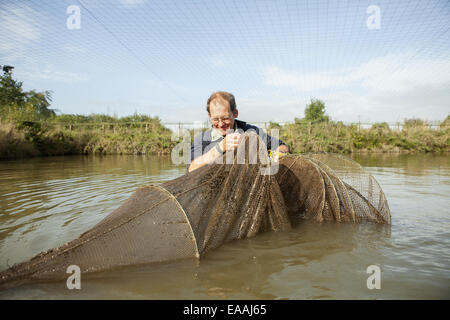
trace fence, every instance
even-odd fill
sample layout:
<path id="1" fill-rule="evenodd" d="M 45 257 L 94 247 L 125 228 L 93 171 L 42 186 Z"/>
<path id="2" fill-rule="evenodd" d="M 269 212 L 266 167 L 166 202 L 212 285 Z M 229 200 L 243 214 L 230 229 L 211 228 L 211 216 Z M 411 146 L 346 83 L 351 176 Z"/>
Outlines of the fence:
<path id="1" fill-rule="evenodd" d="M 97 129 L 115 131 L 119 128 L 127 127 L 130 128 L 140 128 L 146 132 L 154 130 L 158 124 L 157 122 L 134 122 L 100 123 L 85 122 L 87 123 L 53 123 L 56 127 L 72 130 L 83 128 L 84 129 Z M 193 122 L 161 122 L 160 124 L 172 131 L 176 131 L 182 129 L 192 130 L 193 129 L 204 129 L 210 127 L 210 123 L 203 121 L 197 121 Z M 359 128 L 364 129 L 370 128 L 376 122 L 343 122 L 343 124 L 347 126 L 351 125 L 355 125 Z M 439 130 L 442 123 L 441 121 L 430 121 L 425 122 L 424 126 L 435 130 Z M 266 130 L 269 128 L 271 122 L 268 121 L 264 122 L 248 122 Z M 394 123 L 388 123 L 391 130 L 402 130 L 404 123 L 396 122 Z M 294 123 L 285 121 L 287 122 L 275 122 L 282 126 Z M 304 123 L 310 125 L 312 123 Z"/>

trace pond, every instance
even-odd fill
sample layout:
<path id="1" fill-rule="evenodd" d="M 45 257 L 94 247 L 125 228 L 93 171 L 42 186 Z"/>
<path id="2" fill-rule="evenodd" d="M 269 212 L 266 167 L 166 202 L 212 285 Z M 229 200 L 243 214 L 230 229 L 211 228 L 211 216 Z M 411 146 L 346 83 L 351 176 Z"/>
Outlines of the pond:
<path id="1" fill-rule="evenodd" d="M 338 223 L 316 223 L 305 221 L 289 232 L 271 232 L 258 235 L 254 238 L 230 242 L 206 255 L 200 260 L 190 259 L 158 264 L 122 268 L 83 277 L 81 290 L 68 290 L 64 282 L 34 284 L 0 292 L 0 299 L 450 299 L 450 161 L 448 155 L 405 155 L 377 154 L 353 156 L 361 165 L 376 178 L 385 193 L 391 210 L 392 225 Z M 0 270 L 29 258 L 42 251 L 58 246 L 79 236 L 121 205 L 139 186 L 161 183 L 185 174 L 185 168 L 171 164 L 170 156 L 71 156 L 0 161 Z M 377 265 L 381 271 L 381 288 L 369 290 L 367 286 L 367 267 Z"/>

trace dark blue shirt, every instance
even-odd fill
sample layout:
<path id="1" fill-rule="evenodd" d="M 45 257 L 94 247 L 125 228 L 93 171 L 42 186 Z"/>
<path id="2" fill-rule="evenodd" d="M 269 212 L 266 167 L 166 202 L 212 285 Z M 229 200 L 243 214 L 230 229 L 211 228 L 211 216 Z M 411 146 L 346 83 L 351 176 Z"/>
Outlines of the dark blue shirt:
<path id="1" fill-rule="evenodd" d="M 211 133 L 213 129 L 211 128 L 199 134 L 194 138 L 194 142 L 191 147 L 191 161 L 200 156 L 206 153 L 214 147 L 218 143 L 223 140 L 224 136 L 211 142 Z M 235 119 L 236 126 L 237 130 L 244 132 L 250 130 L 254 130 L 261 138 L 266 144 L 267 150 L 271 149 L 272 145 L 281 145 L 285 145 L 285 143 L 280 140 L 275 138 L 268 135 L 260 128 L 242 121 Z"/>

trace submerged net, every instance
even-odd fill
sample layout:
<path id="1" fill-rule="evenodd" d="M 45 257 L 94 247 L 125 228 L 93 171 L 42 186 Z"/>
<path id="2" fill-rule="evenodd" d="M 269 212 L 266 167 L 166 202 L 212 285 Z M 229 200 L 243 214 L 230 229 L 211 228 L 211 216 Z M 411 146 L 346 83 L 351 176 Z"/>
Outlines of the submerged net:
<path id="1" fill-rule="evenodd" d="M 218 159 L 217 163 L 208 165 L 158 186 L 147 186 L 139 188 L 126 202 L 99 223 L 76 239 L 59 247 L 40 254 L 28 261 L 14 266 L 0 274 L 0 289 L 33 280 L 67 279 L 66 269 L 71 265 L 77 265 L 83 274 L 105 270 L 118 266 L 152 263 L 187 258 L 197 258 L 231 240 L 251 237 L 261 232 L 287 230 L 305 218 L 313 219 L 317 221 L 358 222 L 367 220 L 382 223 L 390 223 L 390 213 L 383 193 L 373 177 L 363 171 L 361 167 L 353 161 L 334 155 L 285 156 L 277 163 L 270 165 L 264 143 L 253 133 L 245 133 L 237 149 Z"/>

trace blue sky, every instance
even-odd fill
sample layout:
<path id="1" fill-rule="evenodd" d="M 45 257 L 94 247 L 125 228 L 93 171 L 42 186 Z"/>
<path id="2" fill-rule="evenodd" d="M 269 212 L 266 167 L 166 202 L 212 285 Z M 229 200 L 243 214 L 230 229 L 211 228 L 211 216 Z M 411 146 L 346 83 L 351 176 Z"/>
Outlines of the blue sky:
<path id="1" fill-rule="evenodd" d="M 15 65 L 14 75 L 24 83 L 25 89 L 52 90 L 54 99 L 53 107 L 64 113 L 90 114 L 97 113 L 124 116 L 135 112 L 158 116 L 165 122 L 206 120 L 205 103 L 211 93 L 218 90 L 232 91 L 236 98 L 241 119 L 248 121 L 292 121 L 294 117 L 302 117 L 305 105 L 312 97 L 325 100 L 328 113 L 333 120 L 372 122 L 381 121 L 394 122 L 413 117 L 442 121 L 450 112 L 450 3 L 446 1 L 327 1 L 323 0 L 297 1 L 253 1 L 231 0 L 225 1 L 65 0 L 2 1 L 0 6 L 0 64 Z M 71 4 L 80 7 L 80 29 L 67 29 L 67 9 Z M 366 22 L 374 13 L 366 11 L 373 4 L 380 9 L 380 29 L 369 29 Z"/>

